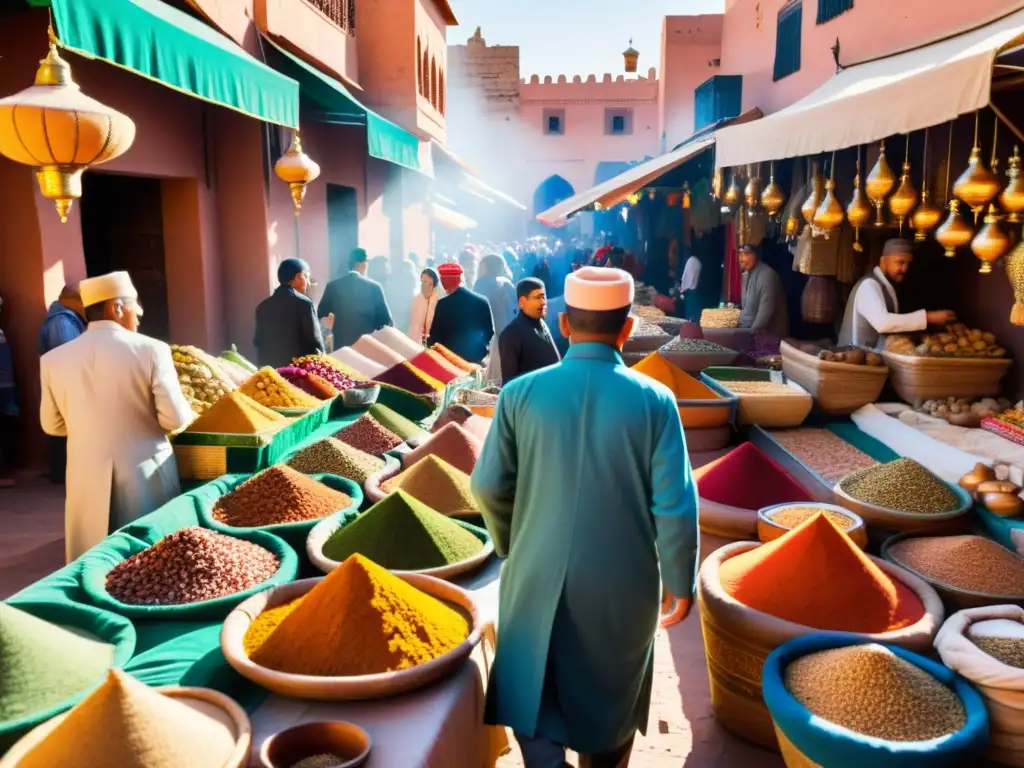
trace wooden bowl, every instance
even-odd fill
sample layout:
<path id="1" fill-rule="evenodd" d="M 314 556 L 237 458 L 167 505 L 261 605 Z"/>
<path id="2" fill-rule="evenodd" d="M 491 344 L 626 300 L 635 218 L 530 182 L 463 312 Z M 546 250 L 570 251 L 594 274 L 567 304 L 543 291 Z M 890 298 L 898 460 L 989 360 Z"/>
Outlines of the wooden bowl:
<path id="1" fill-rule="evenodd" d="M 222 768 L 242 768 L 248 761 L 251 739 L 251 725 L 247 714 L 233 699 L 213 689 L 175 686 L 165 686 L 155 689 L 166 696 L 176 699 L 202 714 L 215 719 L 231 729 L 235 737 L 235 746 Z M 20 761 L 60 724 L 69 713 L 63 713 L 39 725 L 19 740 L 0 760 L 0 768 L 16 768 Z M 99 733 L 93 738 L 103 738 Z M 187 738 L 188 734 L 182 734 L 182 738 Z"/>
<path id="2" fill-rule="evenodd" d="M 923 514 L 911 513 L 858 500 L 849 495 L 841 486 L 850 475 L 847 475 L 834 486 L 833 491 L 836 503 L 844 508 L 857 514 L 868 525 L 898 533 L 903 532 L 939 532 L 945 524 L 953 522 L 970 512 L 973 505 L 973 500 L 968 492 L 958 486 L 946 484 L 960 499 L 960 506 L 952 511 L 935 514 Z"/>
<path id="3" fill-rule="evenodd" d="M 817 502 L 790 502 L 762 508 L 757 512 L 758 539 L 764 544 L 780 537 L 792 529 L 777 522 L 773 517 L 777 512 L 790 507 L 811 507 L 823 510 L 830 510 L 852 520 L 854 524 L 843 531 L 861 550 L 866 550 L 868 542 L 867 528 L 862 518 L 855 513 L 841 506 Z"/>
<path id="4" fill-rule="evenodd" d="M 221 649 L 228 663 L 242 676 L 275 693 L 296 698 L 329 701 L 364 700 L 386 697 L 416 689 L 442 678 L 460 666 L 480 641 L 483 625 L 478 608 L 468 592 L 443 580 L 420 574 L 398 574 L 405 582 L 467 614 L 471 622 L 469 635 L 460 645 L 440 657 L 408 669 L 360 676 L 336 677 L 291 674 L 268 669 L 251 661 L 244 650 L 243 639 L 252 621 L 264 611 L 295 599 L 305 594 L 320 582 L 323 577 L 295 581 L 260 593 L 242 603 L 225 620 L 221 633 Z"/>
<path id="5" fill-rule="evenodd" d="M 306 541 L 306 551 L 308 559 L 319 570 L 326 574 L 330 573 L 340 566 L 340 562 L 328 558 L 323 552 L 323 546 L 338 530 L 346 524 L 346 519 L 336 518 L 323 520 L 311 529 Z M 493 543 L 488 534 L 484 540 L 484 546 L 478 553 L 467 559 L 457 563 L 440 567 L 410 571 L 392 569 L 388 571 L 399 575 L 411 573 L 432 576 L 439 579 L 450 579 L 477 569 L 484 564 L 493 552 Z M 461 521 L 455 520 L 457 524 Z"/>
<path id="6" fill-rule="evenodd" d="M 346 721 L 323 721 L 306 723 L 283 730 L 269 737 L 263 742 L 260 752 L 261 768 L 287 768 L 309 757 L 321 754 L 334 754 L 343 760 L 331 768 L 355 768 L 365 762 L 369 755 L 372 745 L 371 737 L 365 730 L 354 724 Z"/>

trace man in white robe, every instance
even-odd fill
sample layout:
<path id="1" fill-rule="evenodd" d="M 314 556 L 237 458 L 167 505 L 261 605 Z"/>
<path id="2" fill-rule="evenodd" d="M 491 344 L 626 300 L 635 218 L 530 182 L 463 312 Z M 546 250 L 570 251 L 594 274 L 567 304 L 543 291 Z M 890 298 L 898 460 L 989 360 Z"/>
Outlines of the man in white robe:
<path id="1" fill-rule="evenodd" d="M 168 344 L 137 333 L 142 311 L 136 290 L 127 272 L 117 272 L 81 281 L 80 290 L 88 322 L 87 332 L 41 357 L 41 426 L 48 435 L 68 437 L 65 536 L 67 561 L 72 561 L 115 530 L 158 508 L 180 492 L 176 462 L 167 434 L 185 427 L 195 417 L 179 386 Z"/>

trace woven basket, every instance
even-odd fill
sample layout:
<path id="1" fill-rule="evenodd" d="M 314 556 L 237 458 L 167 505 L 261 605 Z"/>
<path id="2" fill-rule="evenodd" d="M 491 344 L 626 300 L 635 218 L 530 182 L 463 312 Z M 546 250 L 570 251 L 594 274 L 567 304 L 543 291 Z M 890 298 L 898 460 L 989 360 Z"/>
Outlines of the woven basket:
<path id="1" fill-rule="evenodd" d="M 743 394 L 734 392 L 728 388 L 728 382 L 724 383 L 709 377 L 706 383 L 720 393 L 738 398 L 737 423 L 755 425 L 767 428 L 783 428 L 796 427 L 802 424 L 814 406 L 814 400 L 806 390 L 793 380 L 785 382 L 795 393 L 791 395 Z"/>
<path id="2" fill-rule="evenodd" d="M 212 480 L 228 473 L 227 447 L 220 445 L 182 445 L 175 443 L 173 446 L 179 477 L 183 479 L 200 480 Z"/>
<path id="3" fill-rule="evenodd" d="M 707 557 L 699 571 L 697 591 L 710 683 L 712 706 L 716 719 L 728 730 L 769 749 L 777 749 L 778 745 L 771 717 L 764 703 L 761 688 L 761 671 L 768 654 L 778 646 L 792 639 L 817 632 L 815 628 L 789 622 L 744 606 L 724 591 L 719 580 L 719 567 L 725 560 L 761 545 L 756 543 L 738 542 L 715 551 Z M 907 571 L 877 558 L 871 560 L 890 576 L 898 579 L 918 596 L 924 605 L 925 615 L 916 624 L 901 630 L 864 636 L 874 641 L 891 643 L 926 654 L 943 620 L 943 606 L 938 594 L 925 582 Z"/>
<path id="4" fill-rule="evenodd" d="M 829 324 L 834 322 L 837 311 L 836 284 L 834 278 L 822 276 L 810 276 L 801 297 L 801 312 L 803 320 L 808 323 L 823 324 Z"/>
<path id="5" fill-rule="evenodd" d="M 899 396 L 908 403 L 915 404 L 929 399 L 944 398 L 951 396 L 966 398 L 996 396 L 1000 393 L 1000 383 L 1012 364 L 1011 360 L 1003 358 L 948 358 L 907 356 L 886 351 L 882 353 L 888 365 L 893 386 Z"/>
<path id="6" fill-rule="evenodd" d="M 881 366 L 871 366 L 825 361 L 802 351 L 783 341 L 779 346 L 783 363 L 783 371 L 789 379 L 798 383 L 814 397 L 818 409 L 824 413 L 842 415 L 850 414 L 863 406 L 877 401 L 883 389 L 889 373 L 888 368 Z"/>

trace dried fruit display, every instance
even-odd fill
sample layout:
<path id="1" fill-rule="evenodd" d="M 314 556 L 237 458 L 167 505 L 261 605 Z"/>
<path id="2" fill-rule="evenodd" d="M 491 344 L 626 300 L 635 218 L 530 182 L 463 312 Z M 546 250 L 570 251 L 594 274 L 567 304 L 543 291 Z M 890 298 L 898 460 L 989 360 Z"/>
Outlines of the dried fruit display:
<path id="1" fill-rule="evenodd" d="M 182 391 L 196 415 L 201 414 L 226 394 L 237 388 L 223 372 L 219 365 L 206 353 L 192 346 L 171 345 L 172 357 Z"/>

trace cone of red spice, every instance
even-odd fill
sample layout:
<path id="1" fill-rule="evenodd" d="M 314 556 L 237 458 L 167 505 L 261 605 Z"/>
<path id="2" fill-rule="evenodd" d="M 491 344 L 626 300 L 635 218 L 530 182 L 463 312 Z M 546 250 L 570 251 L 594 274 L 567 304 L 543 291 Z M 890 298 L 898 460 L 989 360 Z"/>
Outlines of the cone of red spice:
<path id="1" fill-rule="evenodd" d="M 719 578 L 723 589 L 743 605 L 784 620 L 818 629 L 873 634 L 893 631 L 913 625 L 923 617 L 925 608 L 915 592 L 886 573 L 864 553 L 824 515 L 818 514 L 776 540 L 725 560 L 719 567 Z"/>
<path id="2" fill-rule="evenodd" d="M 416 395 L 432 395 L 444 390 L 444 384 L 432 377 L 419 371 L 407 362 L 404 361 L 393 366 L 373 379 L 377 382 L 387 384 L 403 389 Z"/>
<path id="3" fill-rule="evenodd" d="M 700 497 L 705 500 L 742 509 L 755 510 L 768 506 L 790 502 L 813 502 L 813 498 L 795 479 L 754 444 L 747 441 L 720 458 L 702 467 L 694 472 Z"/>
<path id="4" fill-rule="evenodd" d="M 403 457 L 403 465 L 409 467 L 427 455 L 434 455 L 468 475 L 471 474 L 482 449 L 482 441 L 460 425 L 454 422 L 446 425 L 420 446 Z"/>
<path id="5" fill-rule="evenodd" d="M 425 350 L 410 359 L 408 363 L 420 371 L 444 384 L 450 383 L 464 374 L 456 369 L 452 371 L 453 367 L 442 358 L 430 350 Z"/>

